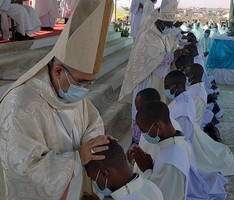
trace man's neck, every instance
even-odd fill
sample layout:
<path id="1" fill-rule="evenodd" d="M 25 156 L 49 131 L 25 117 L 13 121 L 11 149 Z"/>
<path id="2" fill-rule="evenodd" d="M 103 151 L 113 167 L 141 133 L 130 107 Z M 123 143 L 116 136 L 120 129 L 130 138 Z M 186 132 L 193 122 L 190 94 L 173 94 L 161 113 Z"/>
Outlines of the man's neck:
<path id="1" fill-rule="evenodd" d="M 123 186 L 127 184 L 133 180 L 135 178 L 136 174 L 132 173 L 133 172 L 129 169 L 127 170 L 123 170 L 122 168 L 121 175 L 119 175 L 119 179 L 115 181 L 119 183 L 117 184 L 116 185 L 116 186 L 112 188 L 112 190 L 113 192 L 117 190 Z"/>
<path id="2" fill-rule="evenodd" d="M 176 131 L 172 125 L 170 124 L 168 124 L 167 129 L 160 134 L 164 136 L 162 137 L 161 135 L 160 139 L 161 137 L 161 141 L 164 140 L 169 139 L 167 138 L 174 137 L 176 135 Z"/>
<path id="3" fill-rule="evenodd" d="M 181 94 L 186 91 L 185 89 L 183 90 L 178 91 L 175 95 L 175 97 L 179 96 Z"/>
<path id="4" fill-rule="evenodd" d="M 194 80 L 191 84 L 191 85 L 195 85 L 195 84 L 203 82 L 200 80 Z"/>

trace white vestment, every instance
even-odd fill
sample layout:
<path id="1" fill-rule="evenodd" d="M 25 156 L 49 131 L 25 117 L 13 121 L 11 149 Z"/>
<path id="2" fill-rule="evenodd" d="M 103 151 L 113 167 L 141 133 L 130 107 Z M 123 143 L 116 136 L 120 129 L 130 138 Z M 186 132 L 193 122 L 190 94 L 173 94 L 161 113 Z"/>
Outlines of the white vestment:
<path id="1" fill-rule="evenodd" d="M 125 74 L 123 83 L 119 97 L 120 101 L 132 102 L 132 119 L 135 119 L 136 112 L 135 103 L 134 105 L 135 98 L 138 92 L 146 88 L 152 88 L 156 89 L 159 93 L 161 97 L 161 101 L 165 101 L 164 88 L 164 78 L 169 71 L 170 65 L 174 58 L 174 54 L 173 53 L 176 48 L 178 41 L 174 36 L 170 35 L 164 35 L 158 30 L 153 23 L 150 28 L 144 32 L 138 37 L 132 50 Z"/>
<path id="2" fill-rule="evenodd" d="M 86 98 L 76 103 L 67 103 L 58 97 L 51 85 L 47 66 L 23 84 L 11 90 L 2 101 L 0 105 L 1 120 L 0 145 L 1 149 L 0 158 L 1 162 L 0 179 L 0 190 L 1 198 L 5 200 L 16 199 L 23 200 L 27 199 L 36 200 L 40 199 L 49 200 L 60 200 L 66 188 L 68 187 L 67 200 L 72 200 L 79 199 L 82 185 L 83 175 L 83 169 L 77 149 L 83 143 L 99 135 L 104 134 L 104 127 L 103 122 L 98 112 L 89 100 Z"/>
<path id="3" fill-rule="evenodd" d="M 171 117 L 175 119 L 180 125 L 182 130 L 186 137 L 186 140 L 189 141 L 192 147 L 196 164 L 197 170 L 203 173 L 220 172 L 224 175 L 234 175 L 234 160 L 233 155 L 230 149 L 225 145 L 221 143 L 215 141 L 200 129 L 200 126 L 196 124 L 195 119 L 195 114 L 196 116 L 194 105 L 192 98 L 189 96 L 188 92 L 184 92 L 183 95 L 179 95 L 169 106 Z"/>
<path id="4" fill-rule="evenodd" d="M 139 145 L 143 151 L 151 155 L 151 156 L 153 159 L 155 154 L 156 155 L 160 149 L 159 145 L 157 144 L 152 144 L 145 140 L 143 136 L 141 134 L 140 138 Z M 175 129 L 175 130 L 182 131 L 180 125 L 179 126 L 178 122 L 171 118 L 171 120 L 170 118 L 172 124 Z M 143 173 L 139 168 L 137 164 L 135 162 L 134 167 L 133 172 L 134 170 L 134 172 L 142 175 Z"/>
<path id="5" fill-rule="evenodd" d="M 184 139 L 184 136 L 176 136 L 163 140 L 158 143 L 160 150 L 153 158 L 154 162 L 153 170 L 149 169 L 145 171 L 143 177 L 148 178 L 157 185 L 162 192 L 164 199 L 169 200 L 174 200 L 176 199 L 185 200 L 187 195 L 188 180 L 190 167 L 191 163 L 191 150 L 188 144 Z"/>
<path id="6" fill-rule="evenodd" d="M 16 30 L 23 35 L 28 34 L 32 34 L 36 32 L 40 31 L 40 26 L 41 24 L 39 19 L 34 9 L 28 6 L 14 3 L 9 3 L 12 1 L 8 0 L 4 0 L 4 1 L 1 7 L 0 6 L 0 11 L 1 11 L 11 18 L 16 22 Z M 3 39 L 8 39 L 9 35 L 9 27 L 8 18 L 3 16 L 3 18 L 1 18 L 1 24 L 5 38 Z"/>
<path id="7" fill-rule="evenodd" d="M 182 131 L 185 135 L 185 137 L 186 141 L 190 141 L 192 143 L 194 136 L 194 125 L 196 113 L 195 106 L 191 96 L 189 95 L 187 91 L 185 91 L 179 95 L 169 104 L 170 116 L 178 122 L 182 130 Z"/>
<path id="8" fill-rule="evenodd" d="M 206 110 L 207 100 L 207 95 L 206 91 L 204 87 L 204 83 L 202 81 L 201 83 L 197 83 L 190 86 L 187 89 L 188 94 L 192 97 L 195 106 L 196 112 L 196 123 L 200 126 L 201 126 L 201 122 L 205 111 Z"/>
<path id="9" fill-rule="evenodd" d="M 143 179 L 139 174 L 139 177 L 118 189 L 118 190 L 112 193 L 111 196 L 114 200 L 152 200 L 152 198 L 155 200 L 162 200 L 164 199 L 162 193 L 156 185 L 150 181 L 146 179 Z"/>
<path id="10" fill-rule="evenodd" d="M 36 11 L 41 21 L 42 27 L 53 27 L 55 23 L 56 18 L 59 17 L 59 9 L 57 0 L 32 0 L 32 6 Z"/>
<path id="11" fill-rule="evenodd" d="M 134 98 L 132 94 L 139 84 L 144 84 L 145 79 L 147 83 L 147 87 L 153 87 L 158 91 L 163 101 L 165 99 L 164 90 L 164 86 L 163 81 L 169 70 L 170 65 L 170 61 L 173 60 L 173 54 L 178 44 L 178 40 L 174 36 L 170 35 L 164 35 L 158 30 L 153 23 L 150 28 L 141 34 L 137 40 L 132 50 L 127 67 L 125 74 L 124 79 L 119 98 L 120 101 L 128 102 L 131 103 Z"/>
<path id="12" fill-rule="evenodd" d="M 139 9 L 139 7 L 140 3 L 144 5 L 146 0 L 132 0 L 130 8 L 131 16 L 131 31 L 130 33 L 133 38 L 137 38 L 136 37 L 140 28 L 141 23 L 142 19 L 143 9 Z"/>
<path id="13" fill-rule="evenodd" d="M 61 13 L 61 17 L 64 18 L 70 18 L 71 15 L 77 4 L 79 0 L 61 0 L 60 5 Z"/>
<path id="14" fill-rule="evenodd" d="M 200 128 L 196 123 L 195 128 L 195 133 L 193 143 L 193 149 L 195 157 L 197 167 L 198 171 L 203 173 L 218 172 L 225 176 L 228 175 L 234 175 L 234 158 L 232 153 L 230 149 L 224 144 L 215 141 L 211 138 L 204 132 L 200 129 Z"/>
<path id="15" fill-rule="evenodd" d="M 142 23 L 151 12 L 154 11 L 154 4 L 151 0 L 147 0 L 144 5 L 142 18 L 141 25 Z"/>

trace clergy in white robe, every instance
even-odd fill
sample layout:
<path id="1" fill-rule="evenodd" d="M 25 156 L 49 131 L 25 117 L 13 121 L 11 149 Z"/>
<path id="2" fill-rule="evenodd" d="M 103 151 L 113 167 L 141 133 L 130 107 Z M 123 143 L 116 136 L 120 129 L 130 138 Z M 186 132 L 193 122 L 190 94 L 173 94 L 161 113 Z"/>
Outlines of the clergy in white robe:
<path id="1" fill-rule="evenodd" d="M 206 109 L 207 101 L 207 94 L 205 89 L 204 84 L 202 81 L 203 72 L 203 68 L 201 65 L 197 64 L 193 64 L 192 66 L 186 67 L 185 71 L 185 75 L 187 76 L 188 83 L 187 81 L 188 86 L 187 89 L 188 94 L 192 97 L 195 107 L 196 111 L 196 122 L 200 127 L 201 125 L 202 119 Z"/>
<path id="2" fill-rule="evenodd" d="M 165 27 L 163 22 L 174 21 L 173 15 L 174 16 L 171 12 L 175 12 L 174 10 L 167 14 L 170 16 L 165 15 L 164 11 L 161 8 L 161 14 L 160 20 L 156 20 L 156 25 L 154 19 L 152 19 L 152 24 L 150 23 L 147 30 L 142 30 L 142 34 L 140 34 L 132 50 L 124 78 L 124 80 L 118 100 L 131 103 L 135 98 L 137 92 L 148 87 L 154 88 L 158 91 L 161 96 L 162 100 L 165 100 L 163 90 L 163 78 L 167 73 L 169 69 L 171 63 L 173 59 L 173 54 L 178 44 L 178 40 L 171 35 L 163 35 L 162 31 Z M 169 1 L 169 6 L 172 10 L 177 5 L 177 1 Z M 135 89 L 136 89 L 135 95 L 132 95 Z M 139 90 L 135 88 L 139 85 Z"/>
<path id="3" fill-rule="evenodd" d="M 214 91 L 211 89 L 210 88 L 211 84 L 209 79 L 208 76 L 207 71 L 205 66 L 205 62 L 204 51 L 202 46 L 200 42 L 198 42 L 196 36 L 192 33 L 188 33 L 187 38 L 188 36 L 188 41 L 195 45 L 196 45 L 197 49 L 198 55 L 197 54 L 194 58 L 194 63 L 199 64 L 203 67 L 204 72 L 203 74 L 202 81 L 204 82 L 206 91 L 208 95 L 213 93 Z"/>
<path id="4" fill-rule="evenodd" d="M 187 91 L 176 96 L 174 101 L 169 105 L 171 117 L 175 119 L 180 124 L 181 128 L 185 135 L 187 140 L 191 146 L 193 150 L 194 158 L 196 163 L 196 167 L 199 173 L 206 173 L 219 172 L 223 175 L 230 175 L 234 173 L 234 160 L 233 155 L 230 149 L 225 145 L 221 143 L 215 141 L 200 129 L 200 126 L 196 124 L 195 119 L 196 114 L 195 109 L 194 102 Z M 182 79 L 181 85 L 183 82 L 185 88 L 185 76 L 178 71 L 174 71 L 169 73 L 165 79 L 165 88 L 171 88 L 171 94 L 178 93 L 181 86 L 179 86 L 180 79 Z M 171 76 L 172 74 L 175 80 L 170 80 Z M 173 87 L 176 83 L 177 87 Z"/>
<path id="5" fill-rule="evenodd" d="M 32 0 L 32 6 L 36 11 L 40 19 L 41 23 L 41 27 L 44 28 L 53 28 L 55 24 L 56 20 L 59 16 L 59 9 L 57 0 Z"/>
<path id="6" fill-rule="evenodd" d="M 26 35 L 24 34 L 32 34 L 41 30 L 40 29 L 41 24 L 39 19 L 34 9 L 28 6 L 15 3 L 11 3 L 11 0 L 0 0 L 0 12 L 4 13 L 3 15 L 2 13 L 1 23 L 4 39 L 8 39 L 9 37 L 9 28 L 8 19 L 4 14 L 5 14 L 14 20 L 16 23 L 16 31 L 24 36 Z"/>
<path id="7" fill-rule="evenodd" d="M 94 147 L 110 142 L 104 134 L 104 127 L 103 122 L 97 110 L 85 96 L 89 90 L 85 88 L 95 76 L 100 66 L 91 63 L 100 57 L 97 56 L 97 48 L 103 53 L 103 49 L 97 47 L 100 45 L 104 46 L 105 39 L 99 37 L 101 32 L 106 36 L 108 27 L 104 25 L 109 23 L 112 4 L 112 0 L 93 1 L 95 5 L 85 0 L 81 0 L 70 20 L 58 39 L 53 49 L 38 63 L 16 81 L 1 98 L 0 111 L 0 126 L 1 130 L 0 135 L 1 138 L 0 143 L 1 148 L 0 161 L 0 193 L 2 199 L 33 199 L 58 200 L 62 199 L 73 200 L 79 198 L 83 181 L 83 166 L 93 159 L 102 159 L 105 157 L 93 155 L 93 152 L 99 152 L 106 149 L 105 145 L 102 149 Z M 76 20 L 80 18 L 79 9 L 89 11 L 83 21 L 81 27 Z M 86 40 L 87 49 L 79 48 L 78 44 Z M 81 59 L 85 51 L 89 59 L 90 63 L 86 63 L 86 58 Z M 86 25 L 95 20 L 95 27 Z M 93 54 L 88 51 L 92 45 Z M 85 32 L 85 35 L 80 33 Z"/>
<path id="8" fill-rule="evenodd" d="M 154 6 L 157 1 L 158 0 L 147 0 L 144 5 L 143 10 L 143 12 L 141 24 L 142 24 L 142 23 L 150 13 L 154 11 Z"/>
<path id="9" fill-rule="evenodd" d="M 136 37 L 140 28 L 141 23 L 142 19 L 144 5 L 146 1 L 147 0 L 132 0 L 130 8 L 131 16 L 131 30 L 130 35 L 133 37 L 134 41 Z"/>
<path id="10" fill-rule="evenodd" d="M 77 4 L 79 0 L 62 0 L 60 3 L 61 13 L 61 17 L 63 18 L 67 18 L 69 19 Z"/>
<path id="11" fill-rule="evenodd" d="M 151 181 L 144 178 L 143 178 L 139 175 L 138 177 L 130 182 L 126 185 L 117 190 L 111 194 L 111 197 L 115 200 L 152 200 L 152 196 L 155 200 L 161 200 L 165 199 L 162 194 L 158 187 L 152 182 Z"/>
<path id="12" fill-rule="evenodd" d="M 4 188 L 6 193 L 3 197 L 11 199 L 13 198 L 24 199 L 28 198 L 33 199 L 41 198 L 42 199 L 60 199 L 69 183 L 71 183 L 68 195 L 74 195 L 74 186 L 76 183 L 76 195 L 79 195 L 82 184 L 82 168 L 79 153 L 77 150 L 81 144 L 86 142 L 92 138 L 104 133 L 104 126 L 99 114 L 93 105 L 86 99 L 73 104 L 68 104 L 57 97 L 57 95 L 51 85 L 47 67 L 45 69 L 22 85 L 14 89 L 5 97 L 0 105 L 1 115 L 2 120 L 1 125 L 2 131 L 0 136 L 6 139 L 1 140 L 2 152 L 1 157 L 4 170 L 4 178 L 1 179 L 1 188 Z M 30 188 L 28 183 L 31 184 Z"/>

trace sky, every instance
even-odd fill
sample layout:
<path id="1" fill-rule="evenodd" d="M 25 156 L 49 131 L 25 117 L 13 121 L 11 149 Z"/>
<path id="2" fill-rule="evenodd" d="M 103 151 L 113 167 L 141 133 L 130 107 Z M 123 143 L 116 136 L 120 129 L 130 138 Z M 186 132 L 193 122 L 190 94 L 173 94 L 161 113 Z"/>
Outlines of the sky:
<path id="1" fill-rule="evenodd" d="M 230 2 L 232 1 L 228 0 L 180 0 L 179 5 L 180 8 L 189 7 L 193 6 L 194 7 L 199 7 L 216 8 L 230 8 Z M 162 0 L 158 0 L 157 5 L 157 6 L 160 5 Z"/>

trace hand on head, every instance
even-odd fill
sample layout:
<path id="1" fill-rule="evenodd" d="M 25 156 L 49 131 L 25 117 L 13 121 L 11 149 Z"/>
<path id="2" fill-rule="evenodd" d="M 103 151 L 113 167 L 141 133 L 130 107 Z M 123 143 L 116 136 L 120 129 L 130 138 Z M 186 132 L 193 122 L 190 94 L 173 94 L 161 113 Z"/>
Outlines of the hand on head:
<path id="1" fill-rule="evenodd" d="M 111 138 L 110 137 L 110 136 L 105 135 L 102 135 L 98 136 L 81 145 L 78 150 L 79 152 L 82 165 L 85 165 L 92 160 L 101 160 L 105 159 L 105 156 L 101 155 L 93 155 L 96 153 L 101 152 L 107 150 L 108 150 L 108 146 L 101 146 L 109 143 Z"/>

